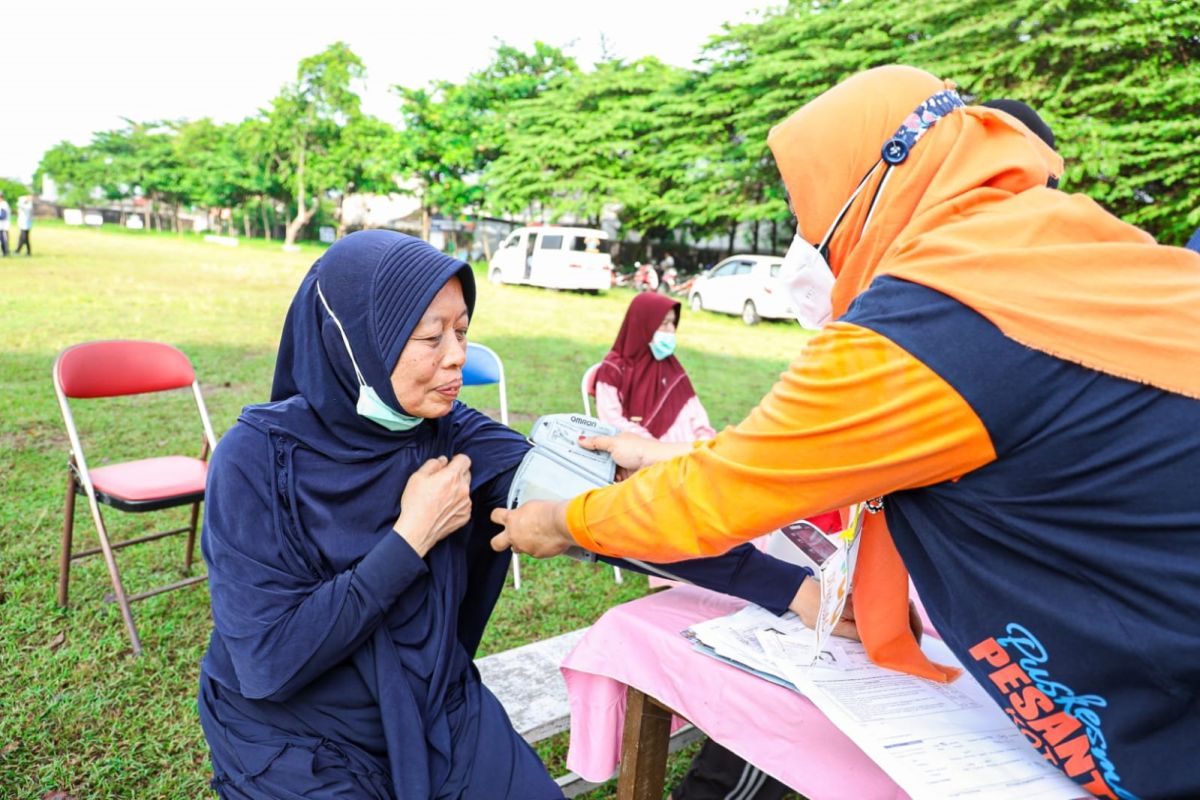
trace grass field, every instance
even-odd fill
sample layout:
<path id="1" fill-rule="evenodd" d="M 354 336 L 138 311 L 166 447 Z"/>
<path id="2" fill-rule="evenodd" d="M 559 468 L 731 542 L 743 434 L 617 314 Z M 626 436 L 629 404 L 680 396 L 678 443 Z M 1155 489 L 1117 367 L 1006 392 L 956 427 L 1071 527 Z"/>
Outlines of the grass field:
<path id="1" fill-rule="evenodd" d="M 296 285 L 320 250 L 287 253 L 261 242 L 226 248 L 172 235 L 81 230 L 43 223 L 33 230 L 34 256 L 0 259 L 0 798 L 208 798 L 209 764 L 194 705 L 199 663 L 210 631 L 205 584 L 149 599 L 133 606 L 146 653 L 133 659 L 117 607 L 101 601 L 110 588 L 101 558 L 84 559 L 72 568 L 70 610 L 59 610 L 54 599 L 68 444 L 51 383 L 51 365 L 58 351 L 78 341 L 102 338 L 147 338 L 173 342 L 193 359 L 218 436 L 234 422 L 241 406 L 267 398 L 281 322 Z M 603 357 L 632 295 L 622 290 L 598 296 L 489 285 L 479 272 L 479 297 L 469 337 L 493 347 L 505 361 L 511 422 L 524 432 L 541 413 L 580 410 L 579 381 L 584 368 Z M 678 350 L 717 428 L 736 422 L 763 395 L 804 340 L 795 325 L 768 322 L 750 329 L 733 317 L 684 312 Z M 482 646 L 484 654 L 584 626 L 611 606 L 646 593 L 645 578 L 633 575 L 618 587 L 610 570 L 569 562 L 523 560 L 523 590 L 505 589 Z M 180 431 L 172 416 L 189 410 L 190 398 L 181 395 L 167 412 L 152 412 L 142 397 L 85 409 L 76 416 L 91 452 L 106 451 L 114 460 L 147 455 L 160 445 L 198 452 L 200 432 L 190 427 Z M 133 592 L 177 578 L 183 561 L 181 537 L 118 552 L 127 590 Z M 152 525 L 183 524 L 185 511 L 135 516 L 112 513 L 106 519 L 118 539 Z M 494 387 L 464 389 L 462 400 L 494 415 L 499 403 Z M 77 510 L 77 546 L 90 546 L 96 539 L 84 504 Z M 559 737 L 539 750 L 552 769 L 561 771 L 566 739 Z M 614 797 L 612 786 L 593 791 L 592 798 Z M 679 771 L 686 762 L 677 756 L 671 769 Z"/>

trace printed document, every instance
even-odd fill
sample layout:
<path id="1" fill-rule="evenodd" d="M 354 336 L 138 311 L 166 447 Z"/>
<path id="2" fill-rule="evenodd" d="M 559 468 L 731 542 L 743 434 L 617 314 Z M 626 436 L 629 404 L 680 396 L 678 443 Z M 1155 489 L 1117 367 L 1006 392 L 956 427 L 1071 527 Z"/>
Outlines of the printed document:
<path id="1" fill-rule="evenodd" d="M 1076 800 L 1087 793 L 1042 758 L 970 675 L 965 673 L 951 684 L 941 684 L 879 667 L 870 662 L 861 644 L 844 639 L 825 641 L 821 656 L 811 667 L 817 637 L 807 629 L 797 635 L 763 629 L 756 633 L 766 657 L 775 663 L 776 668 L 916 800 L 1012 800 Z M 942 641 L 926 636 L 921 648 L 935 662 L 956 667 L 961 665 Z"/>

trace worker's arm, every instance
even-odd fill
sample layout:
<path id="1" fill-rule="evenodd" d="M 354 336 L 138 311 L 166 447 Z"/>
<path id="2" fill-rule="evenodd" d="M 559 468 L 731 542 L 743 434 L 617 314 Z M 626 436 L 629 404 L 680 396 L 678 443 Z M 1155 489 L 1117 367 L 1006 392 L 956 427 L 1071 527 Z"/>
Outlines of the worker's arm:
<path id="1" fill-rule="evenodd" d="M 937 374 L 884 336 L 849 323 L 833 323 L 815 337 L 746 420 L 680 456 L 649 466 L 618 485 L 585 493 L 554 513 L 556 527 L 564 522 L 575 542 L 598 553 L 664 561 L 717 552 L 798 519 L 895 491 L 950 480 L 994 460 L 995 454 L 985 427 L 967 402 Z M 521 546 L 519 529 L 514 540 Z"/>

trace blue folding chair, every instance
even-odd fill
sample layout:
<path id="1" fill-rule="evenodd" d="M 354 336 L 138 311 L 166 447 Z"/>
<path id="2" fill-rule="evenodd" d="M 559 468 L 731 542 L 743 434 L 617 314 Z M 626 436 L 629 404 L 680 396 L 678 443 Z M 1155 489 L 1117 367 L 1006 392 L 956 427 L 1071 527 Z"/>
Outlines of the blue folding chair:
<path id="1" fill-rule="evenodd" d="M 498 385 L 500 422 L 508 426 L 508 417 L 506 387 L 503 364 L 499 356 L 488 346 L 468 341 L 466 359 L 462 371 L 463 386 Z M 514 553 L 512 559 L 514 588 L 519 590 L 521 584 L 520 575 L 519 556 Z"/>
<path id="2" fill-rule="evenodd" d="M 503 365 L 498 355 L 488 346 L 468 341 L 466 358 L 462 372 L 463 385 L 469 386 L 498 384 L 500 410 L 499 410 L 501 424 L 508 425 L 506 386 Z"/>

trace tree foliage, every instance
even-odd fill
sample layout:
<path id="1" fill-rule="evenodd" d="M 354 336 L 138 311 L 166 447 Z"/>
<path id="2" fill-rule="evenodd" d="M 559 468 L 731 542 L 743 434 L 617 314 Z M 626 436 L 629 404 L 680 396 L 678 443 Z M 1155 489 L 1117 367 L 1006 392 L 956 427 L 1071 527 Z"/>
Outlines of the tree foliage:
<path id="1" fill-rule="evenodd" d="M 534 99 L 557 81 L 579 74 L 575 62 L 560 50 L 537 41 L 529 53 L 500 43 L 489 66 L 472 74 L 460 85 L 438 80 L 426 88 L 392 87 L 400 99 L 403 127 L 399 143 L 399 170 L 419 184 L 425 211 L 435 210 L 454 217 L 473 207 L 477 211 L 484 203 L 484 191 L 478 176 L 505 152 L 514 130 L 510 111 L 517 102 Z"/>
<path id="2" fill-rule="evenodd" d="M 485 176 L 489 205 L 513 214 L 535 207 L 552 220 L 566 215 L 596 223 L 606 207 L 620 207 L 622 222 L 638 229 L 656 224 L 649 210 L 660 189 L 655 161 L 655 142 L 660 139 L 662 121 L 657 112 L 664 92 L 682 77 L 682 72 L 649 57 L 632 63 L 605 61 L 589 73 L 565 76 L 539 95 L 513 104 L 504 152 L 488 166 Z"/>
<path id="3" fill-rule="evenodd" d="M 607 60 L 584 71 L 563 51 L 538 42 L 528 52 L 499 43 L 489 64 L 458 83 L 438 80 L 424 87 L 395 86 L 402 123 L 398 129 L 362 113 L 357 92 L 366 68 L 343 42 L 300 62 L 297 75 L 261 113 L 233 126 L 200 121 L 136 122 L 96 134 L 87 146 L 62 142 L 45 153 L 39 173 L 54 176 L 69 203 L 143 195 L 151 203 L 257 208 L 264 218 L 276 206 L 293 217 L 288 232 L 297 236 L 321 199 L 406 186 L 419 193 L 427 213 L 591 220 L 616 212 L 623 231 L 663 237 L 673 230 L 713 236 L 753 222 L 786 225 L 791 217 L 765 139 L 770 128 L 816 95 L 859 70 L 884 64 L 907 63 L 953 80 L 969 102 L 1001 97 L 1025 100 L 1052 125 L 1068 167 L 1062 187 L 1087 193 L 1115 213 L 1170 243 L 1181 243 L 1200 222 L 1200 83 L 1194 76 L 1200 57 L 1200 0 L 938 0 L 906 5 L 873 0 L 793 0 L 754 19 L 716 32 L 691 70 L 669 67 L 651 58 L 630 62 Z"/>

